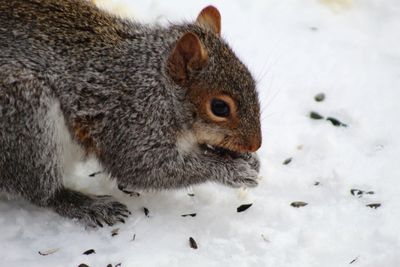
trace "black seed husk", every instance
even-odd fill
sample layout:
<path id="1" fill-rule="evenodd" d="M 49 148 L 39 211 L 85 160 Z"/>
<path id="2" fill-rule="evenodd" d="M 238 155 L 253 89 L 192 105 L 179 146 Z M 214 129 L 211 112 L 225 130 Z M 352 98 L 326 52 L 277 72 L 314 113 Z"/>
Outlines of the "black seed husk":
<path id="1" fill-rule="evenodd" d="M 184 217 L 188 217 L 186 216 L 195 217 L 196 215 L 196 213 L 192 213 L 190 214 L 184 214 L 180 216 Z"/>
<path id="2" fill-rule="evenodd" d="M 193 197 L 196 195 L 193 193 L 188 193 L 188 196 Z"/>
<path id="3" fill-rule="evenodd" d="M 351 189 L 350 192 L 353 196 L 361 197 L 365 194 L 374 194 L 374 191 L 365 191 L 358 189 Z"/>
<path id="4" fill-rule="evenodd" d="M 290 162 L 291 164 L 292 158 L 288 158 L 285 160 L 284 161 L 282 164 L 284 165 L 288 165 Z"/>
<path id="5" fill-rule="evenodd" d="M 96 253 L 95 252 L 95 250 L 94 249 L 90 249 L 82 253 L 85 255 L 88 255 Z"/>
<path id="6" fill-rule="evenodd" d="M 316 100 L 314 101 L 321 102 L 325 99 L 325 94 L 324 93 L 320 93 L 316 95 L 315 96 L 314 98 Z"/>
<path id="7" fill-rule="evenodd" d="M 45 256 L 50 255 L 58 251 L 60 249 L 58 248 L 54 248 L 56 249 L 52 249 L 45 251 L 38 251 L 38 252 L 41 256 Z"/>
<path id="8" fill-rule="evenodd" d="M 376 209 L 380 207 L 382 205 L 379 203 L 370 203 L 372 204 L 368 204 L 365 206 Z"/>
<path id="9" fill-rule="evenodd" d="M 113 229 L 111 232 L 111 236 L 113 237 L 117 235 L 118 235 L 119 231 L 119 228 L 115 228 L 117 229 Z"/>
<path id="10" fill-rule="evenodd" d="M 319 120 L 324 118 L 323 116 L 316 112 L 312 111 L 311 111 L 309 115 L 311 119 Z"/>
<path id="11" fill-rule="evenodd" d="M 98 174 L 102 173 L 102 171 L 99 171 L 95 172 L 91 174 L 89 174 L 89 177 L 93 177 L 97 175 Z"/>
<path id="12" fill-rule="evenodd" d="M 252 202 L 251 204 L 244 204 L 240 206 L 237 208 L 237 212 L 242 212 L 246 210 L 252 206 Z"/>
<path id="13" fill-rule="evenodd" d="M 317 180 L 314 184 L 314 186 L 316 186 L 320 185 L 320 182 L 318 181 Z"/>
<path id="14" fill-rule="evenodd" d="M 347 127 L 347 124 L 342 123 L 342 122 L 337 119 L 332 117 L 329 117 L 325 119 L 329 121 L 335 126 L 338 127 L 340 126 L 343 127 Z"/>
<path id="15" fill-rule="evenodd" d="M 297 202 L 292 202 L 290 205 L 293 207 L 298 208 L 303 207 L 307 205 L 308 205 L 308 203 L 300 201 L 295 201 Z"/>
<path id="16" fill-rule="evenodd" d="M 358 257 L 357 257 L 350 262 L 348 263 L 351 264 L 352 264 L 358 260 Z"/>
<path id="17" fill-rule="evenodd" d="M 149 217 L 149 211 L 145 206 L 143 209 L 145 216 Z"/>
<path id="18" fill-rule="evenodd" d="M 118 185 L 118 189 L 124 193 L 127 194 L 132 197 L 139 197 L 140 195 L 140 193 L 133 191 L 126 190 L 122 185 Z"/>
<path id="19" fill-rule="evenodd" d="M 86 264 L 82 263 L 77 267 L 90 267 Z"/>
<path id="20" fill-rule="evenodd" d="M 190 247 L 194 249 L 198 249 L 198 246 L 195 240 L 191 237 L 190 236 L 189 241 Z"/>

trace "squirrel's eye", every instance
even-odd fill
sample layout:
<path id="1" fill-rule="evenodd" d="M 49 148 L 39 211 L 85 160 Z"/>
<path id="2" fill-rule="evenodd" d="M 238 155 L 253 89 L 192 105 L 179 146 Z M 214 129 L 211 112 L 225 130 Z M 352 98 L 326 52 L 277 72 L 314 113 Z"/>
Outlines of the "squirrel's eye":
<path id="1" fill-rule="evenodd" d="M 217 99 L 213 99 L 211 102 L 211 110 L 213 113 L 215 115 L 219 117 L 228 117 L 230 114 L 230 108 L 228 104 L 224 101 Z"/>

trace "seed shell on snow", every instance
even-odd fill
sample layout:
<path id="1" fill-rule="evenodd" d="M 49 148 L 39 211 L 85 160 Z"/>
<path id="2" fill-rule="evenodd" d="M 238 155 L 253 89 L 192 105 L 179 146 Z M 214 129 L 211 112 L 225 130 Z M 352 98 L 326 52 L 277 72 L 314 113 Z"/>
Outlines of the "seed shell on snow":
<path id="1" fill-rule="evenodd" d="M 54 253 L 58 251 L 60 249 L 58 248 L 53 248 L 55 249 L 50 249 L 46 251 L 39 251 L 38 253 L 43 256 L 46 256 Z"/>
<path id="2" fill-rule="evenodd" d="M 380 207 L 381 205 L 381 203 L 370 203 L 372 204 L 368 204 L 365 206 L 376 209 Z"/>
<path id="3" fill-rule="evenodd" d="M 113 237 L 119 234 L 119 229 L 121 228 L 115 228 L 117 229 L 113 229 L 111 232 L 111 236 Z"/>
<path id="4" fill-rule="evenodd" d="M 124 193 L 127 194 L 132 197 L 139 197 L 140 195 L 140 193 L 133 191 L 126 190 L 122 185 L 118 185 L 118 189 Z"/>
<path id="5" fill-rule="evenodd" d="M 186 216 L 194 217 L 198 214 L 194 213 L 191 213 L 189 214 L 184 214 L 180 216 L 184 217 L 188 217 Z"/>
<path id="6" fill-rule="evenodd" d="M 145 206 L 143 209 L 145 216 L 149 217 L 149 211 Z"/>
<path id="7" fill-rule="evenodd" d="M 95 254 L 95 250 L 94 249 L 90 249 L 84 252 L 82 253 L 85 255 Z"/>
<path id="8" fill-rule="evenodd" d="M 292 202 L 290 205 L 293 207 L 298 208 L 303 207 L 307 205 L 308 205 L 308 203 L 300 201 L 295 201 L 297 202 Z"/>
<path id="9" fill-rule="evenodd" d="M 343 127 L 347 127 L 347 124 L 343 123 L 337 119 L 332 117 L 328 117 L 326 120 L 330 121 L 333 125 L 337 127 L 341 126 Z"/>
<path id="10" fill-rule="evenodd" d="M 288 158 L 282 163 L 284 165 L 288 165 L 290 162 L 291 164 L 292 158 Z"/>
<path id="11" fill-rule="evenodd" d="M 353 260 L 349 262 L 349 264 L 353 264 L 354 263 L 358 260 L 358 255 L 357 257 L 353 259 Z"/>
<path id="12" fill-rule="evenodd" d="M 365 191 L 358 189 L 352 189 L 351 188 L 350 193 L 354 196 L 362 197 L 365 194 L 374 194 L 374 191 Z"/>
<path id="13" fill-rule="evenodd" d="M 309 115 L 311 119 L 318 120 L 323 119 L 324 117 L 318 113 L 313 111 L 311 111 Z"/>
<path id="14" fill-rule="evenodd" d="M 102 173 L 102 171 L 99 171 L 89 174 L 89 177 L 93 177 L 101 173 Z"/>
<path id="15" fill-rule="evenodd" d="M 90 267 L 86 264 L 82 263 L 77 267 Z"/>
<path id="16" fill-rule="evenodd" d="M 237 212 L 242 212 L 246 210 L 252 206 L 254 204 L 250 203 L 252 204 L 244 204 L 240 206 L 237 208 Z"/>
<path id="17" fill-rule="evenodd" d="M 316 100 L 314 101 L 321 102 L 325 99 L 325 94 L 324 93 L 320 93 L 316 95 L 315 96 L 314 98 Z"/>
<path id="18" fill-rule="evenodd" d="M 190 247 L 194 249 L 198 249 L 198 246 L 195 240 L 191 237 L 189 239 L 189 243 Z"/>

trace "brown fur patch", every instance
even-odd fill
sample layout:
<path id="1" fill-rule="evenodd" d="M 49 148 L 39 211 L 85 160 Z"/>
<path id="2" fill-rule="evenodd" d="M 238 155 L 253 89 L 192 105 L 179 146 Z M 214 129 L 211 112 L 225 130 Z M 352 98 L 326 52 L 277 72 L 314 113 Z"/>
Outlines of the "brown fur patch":
<path id="1" fill-rule="evenodd" d="M 209 29 L 217 35 L 220 36 L 221 32 L 221 17 L 220 13 L 217 8 L 214 8 L 216 7 L 210 5 L 210 6 L 205 7 L 200 13 L 197 18 L 197 23 L 205 28 Z"/>
<path id="2" fill-rule="evenodd" d="M 86 155 L 93 154 L 97 155 L 98 156 L 100 155 L 100 151 L 97 146 L 95 141 L 91 135 L 90 134 L 90 126 L 89 128 L 90 123 L 89 121 L 82 119 L 76 119 L 73 123 L 72 127 L 73 129 L 73 136 L 76 141 L 81 145 L 83 146 Z"/>
<path id="3" fill-rule="evenodd" d="M 172 78 L 177 84 L 184 85 L 187 80 L 189 72 L 195 70 L 201 69 L 208 61 L 208 57 L 207 53 L 197 35 L 193 33 L 189 32 L 183 35 L 178 41 L 172 53 L 169 58 L 168 64 L 169 72 Z"/>

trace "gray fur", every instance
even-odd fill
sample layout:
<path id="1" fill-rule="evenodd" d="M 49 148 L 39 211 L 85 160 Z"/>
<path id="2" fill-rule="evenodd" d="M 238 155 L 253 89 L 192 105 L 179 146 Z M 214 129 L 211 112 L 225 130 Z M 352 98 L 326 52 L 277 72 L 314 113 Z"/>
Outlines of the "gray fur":
<path id="1" fill-rule="evenodd" d="M 68 0 L 0 0 L 0 190 L 22 197 L 37 205 L 51 208 L 63 216 L 77 218 L 87 225 L 113 224 L 129 215 L 126 207 L 107 196 L 90 196 L 65 188 L 61 182 L 64 174 L 63 155 L 64 146 L 56 129 L 59 119 L 51 113 L 57 107 L 72 139 L 90 152 L 94 151 L 103 166 L 119 184 L 140 189 L 167 189 L 183 187 L 208 181 L 220 182 L 234 187 L 255 186 L 259 168 L 258 158 L 251 154 L 243 154 L 238 158 L 222 157 L 201 149 L 191 138 L 191 125 L 197 120 L 192 105 L 186 98 L 186 89 L 176 84 L 170 79 L 166 67 L 166 62 L 176 41 L 186 32 L 191 31 L 197 34 L 209 52 L 210 64 L 202 72 L 192 74 L 193 78 L 207 84 L 230 88 L 244 99 L 241 114 L 243 120 L 253 124 L 251 116 L 257 116 L 259 107 L 253 79 L 245 67 L 222 40 L 194 23 L 152 28 L 123 20 L 104 13 L 86 1 Z M 187 150 L 179 149 L 178 139 L 186 134 L 191 148 Z M 88 138 L 84 140 L 76 138 L 76 128 L 87 134 Z"/>

